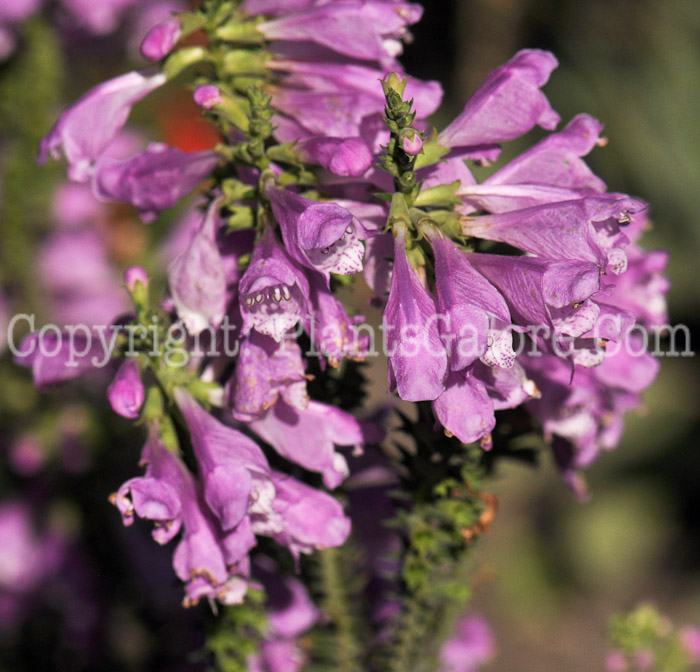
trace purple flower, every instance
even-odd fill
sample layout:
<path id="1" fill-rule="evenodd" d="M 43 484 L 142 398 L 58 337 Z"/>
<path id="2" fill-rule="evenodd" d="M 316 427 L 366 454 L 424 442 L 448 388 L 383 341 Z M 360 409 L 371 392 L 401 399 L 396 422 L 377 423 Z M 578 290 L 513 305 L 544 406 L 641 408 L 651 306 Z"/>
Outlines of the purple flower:
<path id="1" fill-rule="evenodd" d="M 112 408 L 116 413 L 126 418 L 133 419 L 137 418 L 145 397 L 144 389 L 140 374 L 138 362 L 134 359 L 128 359 L 123 362 L 107 391 L 107 397 Z"/>
<path id="2" fill-rule="evenodd" d="M 64 182 L 55 189 L 52 199 L 51 208 L 51 214 L 56 224 L 56 228 L 63 230 L 69 230 L 80 229 L 87 225 L 93 226 L 106 218 L 105 206 L 95 199 L 88 185 Z"/>
<path id="3" fill-rule="evenodd" d="M 229 384 L 230 399 L 234 416 L 238 421 L 247 422 L 259 417 L 275 404 L 280 396 L 289 405 L 302 411 L 309 405 L 301 349 L 292 339 L 285 339 L 279 344 L 269 337 L 252 331 L 241 343 L 235 373 Z"/>
<path id="4" fill-rule="evenodd" d="M 605 144 L 600 135 L 602 124 L 588 115 L 582 114 L 575 116 L 563 130 L 549 135 L 485 180 L 485 184 L 498 185 L 532 185 L 537 184 L 575 189 L 587 189 L 603 193 L 606 189 L 604 182 L 593 174 L 581 157 L 587 155 L 595 146 Z"/>
<path id="5" fill-rule="evenodd" d="M 309 302 L 312 309 L 309 322 L 305 326 L 315 346 L 323 357 L 326 357 L 332 366 L 337 366 L 340 360 L 346 357 L 351 359 L 360 360 L 364 359 L 369 347 L 369 335 L 360 333 L 354 326 L 363 322 L 363 316 L 357 315 L 351 318 L 348 314 L 344 305 L 333 294 L 327 287 L 320 275 L 314 273 L 310 278 L 310 293 Z"/>
<path id="6" fill-rule="evenodd" d="M 297 638 L 314 625 L 320 616 L 318 610 L 311 601 L 304 585 L 298 580 L 291 578 L 282 578 L 275 564 L 265 556 L 259 556 L 256 561 L 253 571 L 256 579 L 260 579 L 265 589 L 267 600 L 265 606 L 268 622 L 268 630 L 257 654 L 248 659 L 248 672 L 298 672 L 306 658 L 297 643 Z"/>
<path id="7" fill-rule="evenodd" d="M 696 663 L 700 662 L 700 629 L 693 626 L 687 626 L 682 628 L 679 634 L 680 640 L 683 648 L 690 658 L 692 663 Z"/>
<path id="8" fill-rule="evenodd" d="M 547 81 L 551 72 L 558 64 L 552 53 L 536 50 L 521 50 L 507 63 L 490 74 L 486 81 L 468 101 L 463 111 L 439 136 L 440 144 L 452 148 L 457 148 L 464 157 L 494 159 L 498 153 L 498 143 L 516 138 L 538 125 L 551 131 L 560 120 L 559 116 L 551 107 L 540 89 Z"/>
<path id="9" fill-rule="evenodd" d="M 627 661 L 623 653 L 617 649 L 612 651 L 608 652 L 605 658 L 605 668 L 606 672 L 627 672 L 629 669 Z"/>
<path id="10" fill-rule="evenodd" d="M 149 281 L 147 273 L 143 267 L 137 266 L 131 266 L 124 271 L 124 281 L 128 290 L 132 292 L 136 289 L 137 283 L 141 283 L 144 287 L 148 287 Z"/>
<path id="11" fill-rule="evenodd" d="M 175 309 L 191 335 L 197 335 L 209 326 L 218 327 L 224 317 L 226 309 L 226 280 L 223 260 L 216 240 L 217 232 L 221 224 L 219 213 L 220 201 L 214 201 L 202 216 L 199 230 L 195 233 L 188 247 L 168 267 L 168 276 L 170 291 Z"/>
<path id="12" fill-rule="evenodd" d="M 325 486 L 332 489 L 338 486 L 349 473 L 346 458 L 335 450 L 335 445 L 360 447 L 367 440 L 372 440 L 367 429 L 350 414 L 339 409 L 311 400 L 306 410 L 300 411 L 279 400 L 265 416 L 250 423 L 250 428 L 261 438 L 268 443 L 283 457 L 311 471 L 322 473 Z"/>
<path id="13" fill-rule="evenodd" d="M 323 274 L 328 282 L 331 273 L 350 275 L 361 271 L 364 247 L 358 236 L 359 224 L 350 212 L 334 203 L 313 201 L 301 197 L 287 189 L 277 189 L 271 184 L 266 190 L 275 217 L 279 223 L 287 250 L 296 261 Z"/>
<path id="14" fill-rule="evenodd" d="M 502 368 L 495 366 L 488 366 L 481 363 L 476 363 L 473 369 L 475 377 L 484 383 L 494 410 L 500 410 L 517 407 L 527 400 L 540 398 L 540 392 L 534 382 L 528 378 L 525 368 L 516 360 L 511 368 Z"/>
<path id="15" fill-rule="evenodd" d="M 381 114 L 385 99 L 382 89 L 377 80 L 382 79 L 390 70 L 402 74 L 401 66 L 396 62 L 391 67 L 379 70 L 374 67 L 325 59 L 303 59 L 295 60 L 295 54 L 291 54 L 288 61 L 281 53 L 278 58 L 270 63 L 270 67 L 282 75 L 280 84 L 286 87 L 313 91 L 326 94 L 329 98 L 335 94 L 352 91 L 368 95 L 376 101 L 372 111 Z M 441 85 L 435 81 L 425 82 L 411 77 L 406 84 L 405 97 L 413 100 L 418 119 L 426 119 L 438 109 L 443 95 Z M 298 121 L 303 125 L 303 115 Z M 273 49 L 279 46 L 272 44 Z M 284 46 L 289 48 L 289 43 Z"/>
<path id="16" fill-rule="evenodd" d="M 422 152 L 423 142 L 420 134 L 414 131 L 413 133 L 404 135 L 401 141 L 401 148 L 407 155 L 414 156 Z"/>
<path id="17" fill-rule="evenodd" d="M 488 436 L 495 426 L 494 408 L 483 382 L 473 375 L 471 371 L 464 372 L 450 372 L 446 382 L 446 388 L 432 404 L 433 410 L 437 420 L 442 424 L 448 434 L 455 436 L 464 443 L 470 443 Z"/>
<path id="18" fill-rule="evenodd" d="M 609 269 L 615 276 L 625 271 L 627 261 L 625 254 L 621 248 L 630 243 L 619 224 L 628 222 L 636 213 L 643 213 L 647 206 L 643 201 L 614 194 L 606 194 L 569 201 L 554 203 L 503 213 L 472 218 L 463 225 L 466 235 L 507 243 L 530 253 L 554 259 L 570 259 L 596 263 L 602 270 Z"/>
<path id="19" fill-rule="evenodd" d="M 260 24 L 258 28 L 268 40 L 311 41 L 345 56 L 365 60 L 385 61 L 401 53 L 400 39 L 406 32 L 406 26 L 419 20 L 423 10 L 419 6 L 401 2 L 385 2 L 381 0 L 368 0 L 364 2 L 350 2 L 339 4 L 329 4 L 307 9 Z"/>
<path id="20" fill-rule="evenodd" d="M 194 604 L 203 598 L 214 598 L 226 604 L 241 603 L 247 589 L 248 560 L 247 553 L 256 543 L 247 519 L 231 532 L 224 533 L 201 505 L 194 479 L 180 459 L 165 448 L 156 435 L 154 429 L 150 428 L 148 441 L 144 449 L 142 461 L 147 467 L 145 476 L 130 479 L 109 499 L 119 510 L 125 525 L 131 525 L 135 515 L 154 521 L 153 537 L 158 543 L 165 544 L 182 530 L 182 536 L 174 553 L 173 565 L 177 575 L 186 585 L 185 607 Z"/>
<path id="21" fill-rule="evenodd" d="M 260 652 L 248 659 L 247 666 L 248 672 L 299 672 L 304 664 L 305 656 L 296 642 L 283 639 L 269 639 L 262 642 L 260 646 Z"/>
<path id="22" fill-rule="evenodd" d="M 282 578 L 274 564 L 266 556 L 261 556 L 256 562 L 254 573 L 255 579 L 260 578 L 265 588 L 267 601 L 265 605 L 270 633 L 273 637 L 281 639 L 292 639 L 298 637 L 313 626 L 319 618 L 319 611 L 313 603 L 304 585 L 298 580 L 294 578 Z"/>
<path id="23" fill-rule="evenodd" d="M 169 17 L 151 28 L 145 36 L 141 45 L 140 51 L 142 56 L 147 60 L 154 61 L 159 61 L 168 55 L 180 38 L 182 32 L 180 22 L 176 17 Z"/>
<path id="24" fill-rule="evenodd" d="M 372 300 L 373 305 L 382 308 L 389 298 L 393 265 L 393 236 L 388 233 L 373 236 L 365 241 L 366 251 L 363 273 L 366 282 L 370 289 L 374 292 L 375 296 Z"/>
<path id="25" fill-rule="evenodd" d="M 373 116 L 380 120 L 381 105 L 375 97 L 359 91 L 321 92 L 314 90 L 299 90 L 277 86 L 271 90 L 273 107 L 291 119 L 286 119 L 277 115 L 273 120 L 277 129 L 275 135 L 277 139 L 284 142 L 329 136 L 341 138 L 365 137 L 366 125 Z"/>
<path id="26" fill-rule="evenodd" d="M 447 354 L 440 338 L 436 302 L 418 278 L 407 257 L 405 246 L 405 230 L 399 229 L 394 232 L 395 259 L 389 299 L 384 312 L 383 325 L 389 361 L 389 379 L 391 388 L 398 390 L 399 397 L 409 401 L 434 400 L 443 392 L 448 366 Z"/>
<path id="27" fill-rule="evenodd" d="M 504 367 L 512 366 L 515 357 L 510 333 L 503 334 L 503 328 L 511 322 L 509 311 L 503 296 L 481 275 L 473 269 L 463 251 L 437 230 L 432 228 L 424 230 L 431 243 L 435 257 L 436 283 L 439 313 L 444 318 L 439 322 L 440 333 L 444 341 L 449 344 L 450 367 L 454 372 L 463 369 L 489 350 L 489 363 Z M 500 328 L 492 328 L 492 324 Z"/>
<path id="28" fill-rule="evenodd" d="M 39 163 L 44 163 L 50 154 L 56 160 L 61 149 L 69 163 L 69 175 L 72 180 L 80 182 L 88 181 L 96 162 L 102 155 L 106 148 L 123 127 L 130 113 L 132 106 L 166 81 L 166 75 L 159 73 L 147 76 L 138 72 L 131 72 L 102 83 L 87 93 L 70 108 L 63 113 L 53 128 L 41 141 L 38 156 Z"/>
<path id="29" fill-rule="evenodd" d="M 608 304 L 633 313 L 638 321 L 647 327 L 664 325 L 668 320 L 667 307 L 665 296 L 670 287 L 669 279 L 662 275 L 668 261 L 668 253 L 659 250 L 647 252 L 633 243 L 625 249 L 628 261 L 625 273 L 615 277 L 613 286 L 604 299 Z"/>
<path id="30" fill-rule="evenodd" d="M 79 26 L 96 35 L 106 35 L 115 31 L 118 27 L 123 14 L 128 9 L 136 4 L 139 0 L 100 0 L 100 2 L 94 2 L 90 0 L 60 0 L 61 6 L 70 13 L 72 20 Z"/>
<path id="31" fill-rule="evenodd" d="M 197 105 L 206 109 L 210 109 L 223 104 L 224 100 L 218 87 L 214 85 L 206 84 L 208 85 L 202 85 L 196 88 L 193 95 L 194 100 Z"/>
<path id="32" fill-rule="evenodd" d="M 541 325 L 549 329 L 549 334 L 545 331 L 544 336 L 555 334 L 576 337 L 583 335 L 593 327 L 599 314 L 599 306 L 587 300 L 599 290 L 600 282 L 599 268 L 594 264 L 582 261 L 559 261 L 527 257 L 511 257 L 482 254 L 468 254 L 467 258 L 473 267 L 501 292 L 506 301 L 515 322 L 524 327 L 537 327 Z M 540 338 L 541 334 L 535 329 L 534 337 Z"/>
<path id="33" fill-rule="evenodd" d="M 358 137 L 339 138 L 333 137 L 314 137 L 299 142 L 298 149 L 303 160 L 308 163 L 320 165 L 333 174 L 346 177 L 356 177 L 365 173 L 373 163 L 373 156 L 365 141 Z"/>
<path id="34" fill-rule="evenodd" d="M 437 420 L 444 428 L 446 434 L 456 436 L 463 444 L 479 441 L 485 450 L 490 449 L 492 444 L 490 435 L 496 424 L 494 411 L 515 407 L 533 398 L 539 398 L 540 393 L 533 381 L 529 379 L 523 367 L 516 361 L 507 369 L 496 366 L 488 366 L 478 361 L 471 366 L 461 371 L 449 373 L 446 383 L 446 389 L 432 404 L 433 412 Z"/>
<path id="35" fill-rule="evenodd" d="M 133 9 L 137 10 L 132 13 L 130 24 L 129 50 L 135 58 L 139 55 L 142 41 L 151 28 L 162 22 L 173 18 L 174 14 L 187 11 L 189 5 L 183 0 L 150 0 L 145 3 L 140 3 Z"/>
<path id="36" fill-rule="evenodd" d="M 38 10 L 42 0 L 16 0 L 12 2 L 6 2 L 0 3 L 0 62 L 10 56 L 16 47 L 16 37 L 15 32 L 18 24 L 24 21 L 32 14 Z"/>
<path id="37" fill-rule="evenodd" d="M 33 522 L 35 515 L 33 508 L 26 499 L 4 500 L 0 505 L 0 546 L 2 553 L 0 564 L 0 633 L 12 630 L 20 626 L 25 617 L 30 615 L 33 600 L 44 591 L 59 577 L 69 549 L 67 539 L 59 532 L 46 528 L 40 531 Z"/>
<path id="38" fill-rule="evenodd" d="M 260 333 L 271 337 L 279 343 L 287 331 L 293 327 L 305 313 L 309 291 L 308 281 L 304 273 L 289 257 L 277 239 L 273 230 L 268 227 L 255 248 L 248 268 L 241 278 L 239 285 L 240 306 L 243 319 L 243 335 L 247 334 L 253 328 Z"/>
<path id="39" fill-rule="evenodd" d="M 54 232 L 42 240 L 38 252 L 37 271 L 54 319 L 63 324 L 106 325 L 127 308 L 126 296 L 118 284 L 118 277 L 110 262 L 107 241 L 103 233 L 93 223 L 93 228 L 78 227 Z"/>
<path id="40" fill-rule="evenodd" d="M 275 491 L 271 478 L 269 466 L 262 451 L 256 443 L 235 429 L 225 426 L 206 411 L 183 388 L 176 388 L 175 397 L 188 425 L 204 488 L 204 498 L 209 508 L 219 519 L 224 530 L 232 530 L 249 514 L 265 515 L 270 513 Z"/>
<path id="41" fill-rule="evenodd" d="M 15 357 L 15 362 L 20 365 L 32 369 L 34 385 L 40 390 L 44 390 L 53 385 L 80 377 L 93 369 L 101 362 L 105 361 L 105 352 L 100 339 L 94 332 L 83 333 L 79 330 L 73 333 L 49 331 L 45 332 L 34 332 L 25 337 L 20 346 L 19 353 Z"/>
<path id="42" fill-rule="evenodd" d="M 444 644 L 440 653 L 440 663 L 439 672 L 476 672 L 480 666 L 487 663 L 493 658 L 495 651 L 495 644 L 493 634 L 489 625 L 484 619 L 476 615 L 468 615 L 459 619 L 452 635 Z"/>
<path id="43" fill-rule="evenodd" d="M 175 148 L 169 148 L 160 144 L 150 144 L 146 151 L 122 161 L 105 159 L 98 163 L 93 180 L 93 190 L 97 198 L 106 201 L 118 201 L 131 204 L 138 210 L 143 222 L 152 222 L 161 210 L 171 208 L 209 176 L 218 162 L 217 153 L 208 150 L 188 153 Z"/>
<path id="44" fill-rule="evenodd" d="M 49 532 L 43 535 L 38 532 L 32 522 L 32 507 L 24 500 L 4 500 L 0 506 L 0 545 L 3 550 L 2 563 L 0 563 L 0 590 L 11 590 L 18 593 L 25 593 L 43 581 L 45 577 L 50 576 L 57 568 L 65 551 L 65 541 L 54 533 Z"/>
<path id="45" fill-rule="evenodd" d="M 320 549 L 341 546 L 346 540 L 350 532 L 350 519 L 345 516 L 341 504 L 330 495 L 306 485 L 285 474 L 273 471 L 273 477 L 276 493 L 273 510 L 282 518 L 282 530 L 273 537 L 277 542 L 287 547 L 297 560 L 300 553 L 308 554 Z"/>
<path id="46" fill-rule="evenodd" d="M 12 2 L 8 2 L 0 4 L 0 24 L 9 24 L 22 22 L 33 13 L 38 10 L 42 0 L 15 0 Z"/>
<path id="47" fill-rule="evenodd" d="M 552 444 L 556 461 L 566 480 L 579 495 L 585 495 L 577 470 L 590 465 L 602 451 L 612 450 L 618 444 L 623 428 L 623 414 L 639 405 L 642 392 L 652 383 L 658 371 L 658 362 L 644 351 L 639 339 L 632 336 L 617 344 L 614 352 L 606 352 L 599 366 L 589 369 L 577 367 L 573 373 L 570 364 L 545 353 L 539 357 L 521 356 L 520 361 L 540 392 L 541 397 L 528 403 L 528 408 L 543 425 L 545 436 Z"/>
<path id="48" fill-rule="evenodd" d="M 293 12 L 309 8 L 314 5 L 315 0 L 243 0 L 240 7 L 240 10 L 251 16 L 260 15 L 274 16 Z"/>
<path id="49" fill-rule="evenodd" d="M 278 115 L 275 120 L 277 127 L 275 137 L 283 143 L 329 136 L 345 139 L 360 137 L 375 154 L 388 139 L 388 132 L 381 118 L 385 102 L 382 89 L 377 82 L 390 72 L 403 72 L 397 61 L 379 68 L 353 63 L 335 62 L 338 56 L 329 57 L 327 52 L 316 54 L 308 53 L 308 43 L 299 48 L 303 53 L 294 53 L 294 43 L 286 42 L 283 51 L 269 65 L 279 76 L 278 84 L 272 89 L 272 103 L 284 116 Z M 419 119 L 425 119 L 438 109 L 442 96 L 442 90 L 438 82 L 424 82 L 411 78 L 407 83 L 405 95 L 412 100 Z M 272 48 L 279 52 L 282 45 L 272 43 Z"/>

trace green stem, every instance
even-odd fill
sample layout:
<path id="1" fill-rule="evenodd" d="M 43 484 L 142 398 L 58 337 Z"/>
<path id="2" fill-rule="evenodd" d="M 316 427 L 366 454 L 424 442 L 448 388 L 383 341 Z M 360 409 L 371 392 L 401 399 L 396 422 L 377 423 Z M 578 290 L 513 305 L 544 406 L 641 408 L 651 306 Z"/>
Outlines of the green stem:
<path id="1" fill-rule="evenodd" d="M 357 626 L 353 615 L 355 610 L 352 605 L 352 597 L 349 593 L 341 564 L 342 550 L 335 548 L 330 548 L 318 553 L 318 559 L 322 589 L 324 593 L 322 605 L 334 628 L 333 641 L 328 653 L 332 659 L 333 664 L 331 669 L 347 672 L 366 672 L 362 663 L 362 647 L 357 637 Z"/>

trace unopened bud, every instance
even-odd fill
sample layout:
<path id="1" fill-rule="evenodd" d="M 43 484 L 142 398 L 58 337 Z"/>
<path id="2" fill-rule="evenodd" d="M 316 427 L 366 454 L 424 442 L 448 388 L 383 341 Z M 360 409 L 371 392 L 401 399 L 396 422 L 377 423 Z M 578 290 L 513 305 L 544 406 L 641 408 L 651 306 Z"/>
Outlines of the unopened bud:
<path id="1" fill-rule="evenodd" d="M 139 266 L 134 266 L 127 268 L 124 274 L 124 280 L 127 287 L 130 292 L 136 291 L 136 283 L 141 283 L 144 287 L 148 287 L 148 276 L 145 270 Z"/>
<path id="2" fill-rule="evenodd" d="M 408 129 L 401 137 L 401 147 L 407 155 L 414 156 L 422 152 L 423 142 L 420 134 L 412 129 Z"/>
<path id="3" fill-rule="evenodd" d="M 215 85 L 207 84 L 198 87 L 194 92 L 193 96 L 194 100 L 197 105 L 206 109 L 211 109 L 217 106 L 224 104 L 224 99 L 219 88 Z"/>
<path id="4" fill-rule="evenodd" d="M 389 96 L 389 92 L 392 90 L 396 92 L 402 98 L 408 79 L 407 77 L 402 77 L 393 71 L 383 79 L 381 83 L 385 96 Z"/>
<path id="5" fill-rule="evenodd" d="M 113 410 L 120 415 L 126 418 L 133 419 L 137 418 L 144 401 L 144 387 L 141 380 L 138 362 L 134 359 L 128 359 L 122 364 L 109 387 L 107 393 L 108 400 Z"/>
<path id="6" fill-rule="evenodd" d="M 148 306 L 148 276 L 145 270 L 139 266 L 132 266 L 125 271 L 124 276 L 124 282 L 132 298 L 133 303 L 137 310 L 145 310 Z"/>
<path id="7" fill-rule="evenodd" d="M 159 61 L 168 55 L 180 38 L 182 32 L 180 23 L 177 18 L 172 17 L 165 20 L 151 28 L 143 39 L 140 49 L 142 56 L 146 59 L 152 61 Z"/>

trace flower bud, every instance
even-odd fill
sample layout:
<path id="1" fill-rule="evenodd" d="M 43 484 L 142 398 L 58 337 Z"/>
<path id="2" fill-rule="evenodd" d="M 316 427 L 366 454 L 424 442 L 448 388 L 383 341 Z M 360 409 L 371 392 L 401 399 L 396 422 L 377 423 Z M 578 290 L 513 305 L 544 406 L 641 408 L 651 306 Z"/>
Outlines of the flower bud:
<path id="1" fill-rule="evenodd" d="M 148 306 L 148 276 L 145 270 L 139 266 L 132 266 L 127 269 L 124 274 L 124 280 L 126 287 L 130 294 L 134 305 L 137 310 L 145 310 Z"/>
<path id="2" fill-rule="evenodd" d="M 214 85 L 202 85 L 195 90 L 193 97 L 196 104 L 201 107 L 208 109 L 224 104 L 224 100 L 218 87 Z"/>
<path id="3" fill-rule="evenodd" d="M 399 96 L 403 96 L 408 80 L 408 77 L 401 77 L 398 73 L 392 72 L 383 79 L 381 83 L 385 96 L 389 96 L 389 91 L 394 90 Z"/>
<path id="4" fill-rule="evenodd" d="M 146 59 L 152 61 L 158 61 L 167 56 L 180 38 L 182 32 L 179 20 L 175 17 L 171 17 L 152 27 L 143 39 L 140 49 L 142 56 Z"/>
<path id="5" fill-rule="evenodd" d="M 139 266 L 134 266 L 127 268 L 124 274 L 124 281 L 129 291 L 134 293 L 137 283 L 143 284 L 142 285 L 147 288 L 148 286 L 148 276 L 145 270 Z"/>
<path id="6" fill-rule="evenodd" d="M 139 370 L 138 362 L 134 359 L 127 359 L 121 366 L 107 391 L 107 396 L 112 409 L 118 414 L 126 418 L 133 419 L 137 418 L 144 401 L 144 389 Z"/>
<path id="7" fill-rule="evenodd" d="M 411 156 L 414 156 L 422 152 L 423 142 L 420 134 L 412 129 L 408 129 L 401 135 L 401 147 L 405 153 Z"/>

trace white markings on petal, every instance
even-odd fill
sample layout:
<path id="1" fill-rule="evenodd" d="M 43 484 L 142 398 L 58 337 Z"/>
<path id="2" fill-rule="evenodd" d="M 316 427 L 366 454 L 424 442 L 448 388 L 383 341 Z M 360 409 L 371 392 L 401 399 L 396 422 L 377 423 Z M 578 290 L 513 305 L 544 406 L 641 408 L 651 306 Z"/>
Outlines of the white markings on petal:
<path id="1" fill-rule="evenodd" d="M 242 298 L 242 311 L 249 316 L 255 329 L 260 333 L 270 336 L 277 342 L 281 341 L 287 331 L 295 326 L 302 314 L 303 297 L 299 288 L 296 284 L 291 288 L 285 285 L 270 286 L 262 291 Z"/>
<path id="2" fill-rule="evenodd" d="M 357 235 L 353 226 L 348 226 L 337 241 L 325 248 L 305 250 L 310 262 L 317 268 L 322 271 L 335 273 L 341 275 L 350 275 L 362 271 L 363 265 L 364 247 Z"/>

